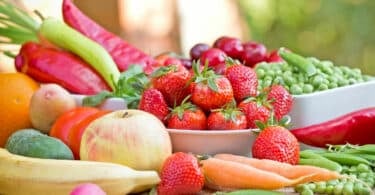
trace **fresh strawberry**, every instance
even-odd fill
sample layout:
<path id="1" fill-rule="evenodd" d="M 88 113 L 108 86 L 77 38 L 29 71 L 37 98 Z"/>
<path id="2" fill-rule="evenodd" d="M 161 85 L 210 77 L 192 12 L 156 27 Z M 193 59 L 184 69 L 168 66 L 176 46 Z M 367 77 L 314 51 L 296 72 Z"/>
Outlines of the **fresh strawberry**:
<path id="1" fill-rule="evenodd" d="M 299 159 L 299 152 L 300 150 L 298 141 L 294 135 L 287 129 L 282 126 L 274 125 L 270 125 L 272 126 L 267 126 L 260 132 L 253 145 L 252 150 L 252 155 L 254 158 L 275 160 L 281 162 L 289 163 L 294 165 L 298 163 Z"/>
<path id="2" fill-rule="evenodd" d="M 167 126 L 168 128 L 177 129 L 203 130 L 206 129 L 207 124 L 206 120 L 207 121 L 205 113 L 198 107 L 190 102 L 185 103 L 185 99 L 181 105 L 174 108 L 171 113 L 169 117 Z"/>
<path id="3" fill-rule="evenodd" d="M 180 64 L 181 65 L 172 65 L 161 67 L 155 71 L 152 75 L 152 83 L 153 87 L 159 90 L 164 96 L 168 104 L 168 105 L 172 106 L 179 105 L 185 97 L 189 95 L 190 93 L 188 86 L 188 84 L 191 78 L 191 74 L 184 66 Z"/>
<path id="4" fill-rule="evenodd" d="M 234 108 L 230 107 L 228 108 L 218 109 L 211 112 L 207 119 L 207 128 L 210 130 L 227 130 L 246 129 L 247 127 L 247 122 L 246 117 L 238 108 Z"/>
<path id="5" fill-rule="evenodd" d="M 193 81 L 190 88 L 192 97 L 191 98 L 192 102 L 200 107 L 206 111 L 210 111 L 211 109 L 215 109 L 220 108 L 233 100 L 233 90 L 230 83 L 228 79 L 220 75 L 216 75 L 213 71 L 207 69 L 207 63 L 202 71 L 199 70 L 199 64 L 195 63 L 193 67 L 194 72 Z"/>
<path id="6" fill-rule="evenodd" d="M 204 176 L 199 166 L 198 161 L 193 155 L 181 152 L 177 152 L 168 157 L 163 164 L 162 169 L 160 175 L 161 181 L 157 187 L 157 191 L 158 195 L 170 195 L 193 194 L 198 194 L 202 189 L 204 185 Z"/>
<path id="7" fill-rule="evenodd" d="M 290 112 L 292 107 L 293 101 L 292 95 L 281 85 L 273 85 L 268 89 L 265 90 L 268 91 L 267 98 L 269 100 L 272 107 L 277 120 L 279 120 L 284 116 Z"/>
<path id="8" fill-rule="evenodd" d="M 149 88 L 144 91 L 141 97 L 138 109 L 143 110 L 152 114 L 159 118 L 161 121 L 165 122 L 167 116 L 170 112 L 170 111 L 166 102 L 162 94 L 159 90 L 153 88 Z"/>
<path id="9" fill-rule="evenodd" d="M 244 100 L 238 105 L 238 106 L 243 113 L 245 114 L 247 121 L 248 128 L 256 128 L 256 126 L 255 121 L 266 122 L 269 117 L 270 117 L 270 113 L 269 109 L 261 104 L 262 103 L 253 99 L 255 98 L 249 98 Z"/>
<path id="10" fill-rule="evenodd" d="M 253 97 L 257 95 L 258 80 L 255 71 L 251 68 L 234 61 L 232 59 L 228 58 L 227 62 L 228 66 L 225 72 L 225 76 L 230 82 L 233 89 L 234 97 L 238 103 L 239 102 L 240 102 L 247 97 L 253 96 Z"/>

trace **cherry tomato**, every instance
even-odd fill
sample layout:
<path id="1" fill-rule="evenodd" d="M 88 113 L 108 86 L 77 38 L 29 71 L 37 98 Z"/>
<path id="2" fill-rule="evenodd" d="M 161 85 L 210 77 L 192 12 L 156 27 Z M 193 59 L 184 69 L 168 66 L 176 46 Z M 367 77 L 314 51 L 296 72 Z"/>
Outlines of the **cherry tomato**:
<path id="1" fill-rule="evenodd" d="M 49 133 L 50 136 L 55 137 L 59 139 L 69 146 L 69 142 L 68 138 L 70 129 L 71 130 L 72 126 L 81 121 L 87 117 L 100 111 L 99 109 L 92 107 L 78 107 L 68 111 L 60 116 L 58 118 L 54 123 Z"/>
<path id="2" fill-rule="evenodd" d="M 80 159 L 79 153 L 80 151 L 80 145 L 82 136 L 84 132 L 84 131 L 89 124 L 96 119 L 110 112 L 110 111 L 103 110 L 101 111 L 100 111 L 91 115 L 90 115 L 74 125 L 72 127 L 69 133 L 68 138 L 69 146 L 72 151 L 74 156 L 76 160 Z"/>

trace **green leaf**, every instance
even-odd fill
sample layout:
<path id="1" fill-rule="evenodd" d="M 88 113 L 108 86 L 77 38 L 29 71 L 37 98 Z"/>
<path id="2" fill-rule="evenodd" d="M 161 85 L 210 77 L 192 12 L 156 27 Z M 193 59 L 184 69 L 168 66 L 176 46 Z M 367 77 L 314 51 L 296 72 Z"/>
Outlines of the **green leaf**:
<path id="1" fill-rule="evenodd" d="M 207 82 L 208 80 L 208 85 L 210 89 L 216 92 L 220 91 L 219 90 L 217 85 L 215 81 L 216 81 L 216 78 L 208 78 Z"/>
<path id="2" fill-rule="evenodd" d="M 90 106 L 94 107 L 100 105 L 105 100 L 110 97 L 112 97 L 112 93 L 108 91 L 103 91 L 97 94 L 92 96 L 88 96 L 84 98 L 83 97 L 82 104 L 84 106 Z"/>

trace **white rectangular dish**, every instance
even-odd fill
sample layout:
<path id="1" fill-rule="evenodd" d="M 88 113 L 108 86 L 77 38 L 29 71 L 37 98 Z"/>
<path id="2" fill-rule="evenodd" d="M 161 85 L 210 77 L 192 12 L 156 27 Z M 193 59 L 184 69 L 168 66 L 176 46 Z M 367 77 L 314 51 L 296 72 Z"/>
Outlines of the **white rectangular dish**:
<path id="1" fill-rule="evenodd" d="M 291 111 L 289 114 L 291 117 L 292 128 L 298 128 L 320 123 L 354 111 L 370 107 L 375 107 L 375 80 L 365 82 L 347 86 L 309 94 L 299 95 L 293 95 L 293 106 Z"/>

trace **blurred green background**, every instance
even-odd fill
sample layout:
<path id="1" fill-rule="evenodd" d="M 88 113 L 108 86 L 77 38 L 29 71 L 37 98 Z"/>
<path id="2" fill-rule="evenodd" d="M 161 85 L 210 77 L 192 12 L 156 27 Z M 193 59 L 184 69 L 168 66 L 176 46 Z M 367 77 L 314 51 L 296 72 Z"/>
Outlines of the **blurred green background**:
<path id="1" fill-rule="evenodd" d="M 375 75 L 375 0 L 239 0 L 241 13 L 245 17 L 250 35 L 250 39 L 264 43 L 269 48 L 276 48 L 283 46 L 306 56 L 315 56 L 320 59 L 325 59 L 333 61 L 336 65 L 346 65 L 352 67 L 357 67 L 367 74 Z"/>

